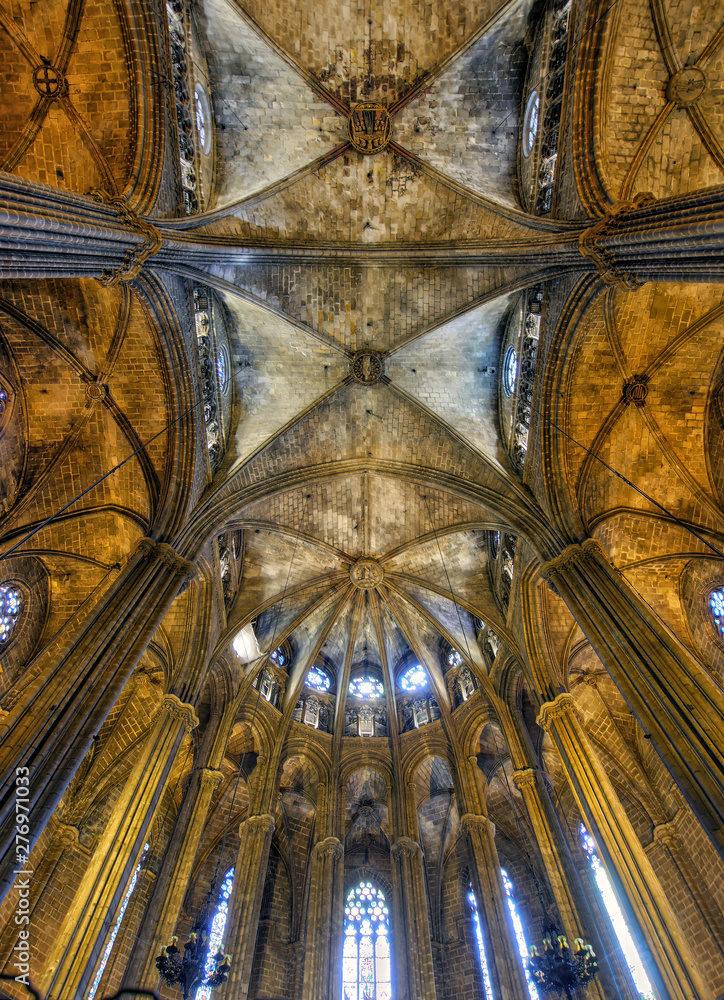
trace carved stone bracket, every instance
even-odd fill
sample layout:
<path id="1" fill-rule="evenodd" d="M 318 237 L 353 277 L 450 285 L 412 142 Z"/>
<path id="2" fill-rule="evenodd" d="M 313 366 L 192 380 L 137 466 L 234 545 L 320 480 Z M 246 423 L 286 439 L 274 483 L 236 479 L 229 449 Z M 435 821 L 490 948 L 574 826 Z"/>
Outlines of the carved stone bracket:
<path id="1" fill-rule="evenodd" d="M 250 817 L 242 821 L 239 828 L 240 836 L 243 832 L 245 827 L 253 829 L 258 829 L 263 833 L 270 833 L 274 830 L 275 820 L 271 814 L 259 814 Z"/>
<path id="2" fill-rule="evenodd" d="M 193 707 L 189 704 L 181 702 L 177 696 L 168 693 L 164 698 L 161 704 L 161 710 L 166 712 L 173 717 L 182 721 L 187 731 L 190 732 L 199 725 L 199 720 Z"/>
<path id="3" fill-rule="evenodd" d="M 514 783 L 519 790 L 523 788 L 531 788 L 535 786 L 536 777 L 535 776 L 535 769 L 531 767 L 522 769 L 512 771 L 512 779 Z"/>
<path id="4" fill-rule="evenodd" d="M 608 560 L 608 556 L 603 547 L 597 539 L 587 538 L 580 544 L 575 543 L 566 547 L 560 554 L 541 566 L 540 574 L 548 583 L 555 584 L 556 579 L 571 565 L 578 562 L 583 564 L 596 556 L 602 557 Z"/>
<path id="5" fill-rule="evenodd" d="M 633 290 L 646 283 L 629 272 L 624 272 L 619 267 L 612 250 L 601 245 L 599 241 L 603 238 L 613 235 L 627 214 L 648 204 L 656 199 L 649 193 L 643 193 L 636 196 L 633 201 L 622 200 L 615 203 L 610 211 L 580 235 L 578 244 L 580 253 L 595 264 L 601 278 L 607 285 L 618 285 Z"/>
<path id="6" fill-rule="evenodd" d="M 333 864 L 336 864 L 339 859 L 343 856 L 343 846 L 339 839 L 335 837 L 328 837 L 318 842 L 315 846 L 314 850 L 320 858 L 330 858 Z"/>
<path id="7" fill-rule="evenodd" d="M 157 228 L 130 208 L 122 197 L 112 196 L 102 189 L 93 188 L 88 194 L 96 201 L 116 208 L 120 221 L 143 236 L 143 242 L 128 249 L 123 263 L 114 271 L 104 270 L 99 280 L 105 285 L 114 285 L 122 281 L 131 281 L 137 276 L 148 258 L 158 253 L 162 245 L 162 236 Z"/>
<path id="8" fill-rule="evenodd" d="M 201 768 L 199 771 L 199 781 L 201 789 L 210 788 L 213 793 L 221 784 L 223 780 L 223 772 L 209 768 Z"/>
<path id="9" fill-rule="evenodd" d="M 536 723 L 548 733 L 552 725 L 557 719 L 565 715 L 577 713 L 577 707 L 574 698 L 568 693 L 565 692 L 558 695 L 554 701 L 544 703 L 541 707 Z"/>
<path id="10" fill-rule="evenodd" d="M 185 586 L 195 577 L 198 571 L 195 564 L 183 558 L 167 543 L 156 543 L 148 537 L 143 537 L 138 544 L 138 550 L 154 555 L 173 571 L 174 575 L 182 577 Z"/>
<path id="11" fill-rule="evenodd" d="M 415 857 L 420 851 L 419 845 L 413 839 L 406 837 L 401 837 L 396 840 L 391 849 L 391 853 L 394 858 L 401 857 L 407 859 Z"/>
<path id="12" fill-rule="evenodd" d="M 492 837 L 494 838 L 496 829 L 495 825 L 487 816 L 471 813 L 467 813 L 462 816 L 461 822 L 464 828 L 469 832 L 476 828 L 486 830 L 490 830 Z"/>

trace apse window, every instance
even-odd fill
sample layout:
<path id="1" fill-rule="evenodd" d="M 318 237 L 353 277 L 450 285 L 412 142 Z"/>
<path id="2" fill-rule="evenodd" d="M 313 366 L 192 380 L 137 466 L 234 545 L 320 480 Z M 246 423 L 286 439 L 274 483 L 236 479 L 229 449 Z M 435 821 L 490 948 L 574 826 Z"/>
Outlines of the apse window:
<path id="1" fill-rule="evenodd" d="M 382 682 L 373 676 L 367 675 L 363 675 L 352 679 L 349 686 L 349 694 L 359 698 L 381 698 L 384 694 L 384 688 Z"/>
<path id="2" fill-rule="evenodd" d="M 501 868 L 501 874 L 514 929 L 516 939 L 523 966 L 531 1000 L 540 1000 L 539 994 L 535 985 L 532 981 L 528 969 L 528 961 L 529 951 L 525 936 L 522 922 L 516 904 L 513 884 L 505 869 Z"/>
<path id="3" fill-rule="evenodd" d="M 510 346 L 506 353 L 503 366 L 503 388 L 506 395 L 511 396 L 514 390 L 517 377 L 518 367 L 518 360 L 517 353 L 514 347 Z"/>
<path id="4" fill-rule="evenodd" d="M 129 903 L 134 891 L 150 845 L 147 841 L 143 849 L 141 857 L 136 866 L 125 893 L 117 916 L 112 928 L 105 948 L 102 954 L 100 963 L 93 981 L 89 990 L 87 1000 L 93 1000 L 101 981 Z"/>
<path id="5" fill-rule="evenodd" d="M 539 122 L 540 99 L 537 91 L 533 91 L 528 101 L 524 118 L 523 133 L 523 152 L 525 157 L 530 156 L 534 146 L 538 130 Z"/>
<path id="6" fill-rule="evenodd" d="M 229 902 L 233 886 L 235 871 L 233 866 L 226 873 L 220 887 L 216 909 L 210 926 L 207 955 L 204 970 L 204 978 L 207 978 L 214 973 L 216 966 L 215 956 L 223 950 L 223 937 L 228 915 Z M 201 986 L 196 991 L 195 1000 L 210 1000 L 211 994 L 211 987 Z"/>
<path id="7" fill-rule="evenodd" d="M 287 658 L 282 649 L 278 647 L 270 656 L 270 660 L 279 667 L 284 667 L 287 663 Z"/>
<path id="8" fill-rule="evenodd" d="M 3 584 L 0 588 L 0 646 L 9 642 L 16 627 L 23 609 L 23 594 L 17 586 Z"/>
<path id="9" fill-rule="evenodd" d="M 480 918 L 478 911 L 477 903 L 471 883 L 469 886 L 469 890 L 467 898 L 470 906 L 478 949 L 479 958 L 485 994 L 485 1000 L 493 1000 L 493 996 L 488 967 L 485 954 L 484 943 Z"/>
<path id="10" fill-rule="evenodd" d="M 619 904 L 616 898 L 610 881 L 597 853 L 595 842 L 588 832 L 584 824 L 581 824 L 579 830 L 583 846 L 594 874 L 595 880 L 617 937 L 641 1000 L 654 1000 L 653 990 Z"/>
<path id="11" fill-rule="evenodd" d="M 200 145 L 204 154 L 209 154 L 211 143 L 210 117 L 209 106 L 205 91 L 199 84 L 195 89 L 195 100 L 196 124 Z"/>
<path id="12" fill-rule="evenodd" d="M 399 682 L 401 688 L 406 691 L 414 691 L 422 689 L 426 687 L 428 683 L 426 673 L 420 664 L 412 664 L 400 675 Z"/>
<path id="13" fill-rule="evenodd" d="M 318 691 L 324 692 L 329 691 L 331 684 L 331 678 L 329 674 L 321 668 L 316 666 L 311 668 L 306 677 L 306 684 Z"/>
<path id="14" fill-rule="evenodd" d="M 710 610 L 714 624 L 720 634 L 724 634 L 724 590 L 719 589 L 711 592 L 709 600 Z"/>
<path id="15" fill-rule="evenodd" d="M 343 974 L 343 1000 L 391 1000 L 391 969 L 389 935 L 390 931 L 389 914 L 384 893 L 370 882 L 362 881 L 347 893 L 344 917 Z"/>

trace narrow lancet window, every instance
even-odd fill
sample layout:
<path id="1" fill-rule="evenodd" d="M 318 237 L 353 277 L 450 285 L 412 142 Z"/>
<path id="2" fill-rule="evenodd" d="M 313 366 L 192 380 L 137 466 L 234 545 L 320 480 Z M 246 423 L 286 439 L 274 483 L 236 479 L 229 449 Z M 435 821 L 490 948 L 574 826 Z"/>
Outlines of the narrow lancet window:
<path id="1" fill-rule="evenodd" d="M 231 895 L 235 871 L 233 866 L 226 873 L 220 887 L 217 905 L 210 927 L 207 957 L 205 965 L 205 978 L 209 977 L 215 971 L 215 955 L 223 950 L 223 937 L 228 915 L 229 900 Z M 211 996 L 211 987 L 201 986 L 196 991 L 195 1000 L 208 1000 Z"/>
<path id="2" fill-rule="evenodd" d="M 471 909 L 478 949 L 480 963 L 485 994 L 485 1000 L 493 1000 L 493 996 L 488 967 L 485 954 L 484 943 L 481 924 L 477 906 L 477 903 L 471 883 L 467 898 Z"/>
<path id="3" fill-rule="evenodd" d="M 540 1000 L 539 993 L 530 976 L 528 965 L 529 950 L 526 940 L 522 923 L 515 900 L 513 884 L 505 869 L 501 868 L 501 874 L 511 915 L 518 947 L 521 957 L 531 1000 Z"/>
<path id="4" fill-rule="evenodd" d="M 345 907 L 343 961 L 343 1000 L 391 1000 L 391 968 L 389 934 L 389 914 L 384 893 L 369 881 L 363 881 L 348 891 Z"/>

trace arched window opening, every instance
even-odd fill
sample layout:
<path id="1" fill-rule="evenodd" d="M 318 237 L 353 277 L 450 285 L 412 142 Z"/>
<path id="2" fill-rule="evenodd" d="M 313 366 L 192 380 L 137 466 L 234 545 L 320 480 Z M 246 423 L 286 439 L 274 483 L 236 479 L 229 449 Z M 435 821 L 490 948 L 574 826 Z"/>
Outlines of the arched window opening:
<path id="1" fill-rule="evenodd" d="M 514 347 L 510 346 L 506 353 L 503 366 L 503 385 L 504 391 L 507 396 L 511 396 L 514 391 L 518 373 L 518 356 Z"/>
<path id="2" fill-rule="evenodd" d="M 384 687 L 381 681 L 373 676 L 365 674 L 356 677 L 351 680 L 349 686 L 349 694 L 355 697 L 364 698 L 381 698 L 384 694 Z"/>
<path id="3" fill-rule="evenodd" d="M 204 978 L 208 978 L 215 970 L 215 962 L 214 958 L 216 954 L 223 951 L 223 936 L 228 915 L 229 901 L 232 890 L 235 870 L 233 866 L 226 873 L 220 887 L 216 909 L 210 925 L 207 956 L 204 970 L 205 974 Z M 211 987 L 200 986 L 196 991 L 195 1000 L 210 1000 L 211 992 Z"/>
<path id="4" fill-rule="evenodd" d="M 194 97 L 196 126 L 201 150 L 204 154 L 208 155 L 211 145 L 210 113 L 208 100 L 204 89 L 201 85 L 197 83 L 195 89 Z"/>
<path id="5" fill-rule="evenodd" d="M 538 991 L 530 976 L 527 965 L 529 952 L 522 923 L 515 900 L 513 884 L 504 868 L 500 868 L 501 874 L 506 894 L 509 910 L 511 915 L 518 947 L 520 953 L 531 1000 L 540 1000 Z"/>
<path id="6" fill-rule="evenodd" d="M 724 590 L 718 589 L 711 592 L 709 600 L 710 610 L 715 627 L 720 634 L 724 634 Z"/>
<path id="7" fill-rule="evenodd" d="M 279 667 L 283 667 L 287 665 L 287 658 L 284 652 L 281 647 L 270 654 L 270 660 Z"/>
<path id="8" fill-rule="evenodd" d="M 501 539 L 501 532 L 498 530 L 490 532 L 490 547 L 491 555 L 494 560 L 498 558 Z"/>
<path id="9" fill-rule="evenodd" d="M 619 942 L 641 1000 L 654 1000 L 653 990 L 642 961 L 615 895 L 610 881 L 598 855 L 595 843 L 583 823 L 580 824 L 580 834 L 584 849 L 588 857 L 598 888 Z"/>
<path id="10" fill-rule="evenodd" d="M 447 660 L 449 667 L 458 667 L 462 666 L 463 662 L 462 656 L 458 650 L 453 649 L 448 653 Z"/>
<path id="11" fill-rule="evenodd" d="M 391 969 L 389 935 L 389 916 L 384 893 L 370 882 L 363 881 L 348 891 L 345 908 L 343 959 L 343 1000 L 391 1000 Z"/>
<path id="12" fill-rule="evenodd" d="M 401 675 L 399 679 L 399 684 L 402 689 L 406 691 L 416 691 L 426 687 L 428 683 L 426 674 L 423 668 L 420 664 L 413 664 L 406 669 Z"/>
<path id="13" fill-rule="evenodd" d="M 329 691 L 331 684 L 331 678 L 327 671 L 318 666 L 314 666 L 309 671 L 306 678 L 306 684 L 318 691 L 322 692 Z"/>
<path id="14" fill-rule="evenodd" d="M 533 149 L 538 130 L 540 103 L 540 97 L 538 91 L 534 90 L 531 95 L 528 102 L 524 119 L 523 132 L 523 153 L 525 157 L 529 157 Z"/>
<path id="15" fill-rule="evenodd" d="M 476 938 L 478 946 L 479 957 L 486 1000 L 493 1000 L 493 995 L 485 953 L 482 929 L 475 896 L 471 883 L 470 883 L 467 897 L 471 910 Z"/>
<path id="16" fill-rule="evenodd" d="M 139 860 L 132 875 L 125 893 L 117 916 L 112 928 L 106 945 L 103 951 L 98 969 L 89 990 L 87 1000 L 93 1000 L 100 983 L 109 958 L 111 954 L 119 931 L 130 900 L 135 888 L 148 851 L 150 844 L 146 842 Z"/>
<path id="17" fill-rule="evenodd" d="M 0 590 L 0 647 L 10 641 L 23 609 L 23 598 L 21 590 L 15 585 L 1 585 Z"/>

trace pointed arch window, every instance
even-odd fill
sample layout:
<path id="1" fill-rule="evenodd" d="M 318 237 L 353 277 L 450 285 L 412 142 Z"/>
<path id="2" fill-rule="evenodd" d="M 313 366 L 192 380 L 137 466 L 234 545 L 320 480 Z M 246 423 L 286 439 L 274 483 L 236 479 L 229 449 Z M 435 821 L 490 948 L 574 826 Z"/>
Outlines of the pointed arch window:
<path id="1" fill-rule="evenodd" d="M 615 895 L 610 881 L 598 855 L 595 843 L 582 822 L 579 830 L 583 846 L 595 878 L 602 899 L 614 929 L 641 1000 L 654 1000 L 653 990 L 642 961 Z"/>
<path id="2" fill-rule="evenodd" d="M 410 665 L 400 676 L 399 683 L 401 688 L 406 691 L 417 691 L 427 686 L 427 676 L 421 665 L 417 664 Z"/>
<path id="3" fill-rule="evenodd" d="M 99 986 L 120 929 L 129 903 L 137 884 L 139 875 L 146 859 L 150 844 L 147 840 L 144 846 L 141 856 L 132 875 L 125 893 L 117 916 L 112 928 L 106 945 L 103 951 L 99 965 L 88 993 L 87 1000 L 93 1000 Z"/>
<path id="4" fill-rule="evenodd" d="M 485 954 L 484 943 L 480 918 L 478 911 L 476 898 L 473 890 L 472 883 L 470 883 L 467 897 L 471 910 L 478 949 L 485 994 L 485 1000 L 493 1000 L 493 996 L 488 967 Z"/>
<path id="5" fill-rule="evenodd" d="M 19 587 L 12 585 L 1 585 L 0 590 L 0 647 L 9 642 L 20 618 L 23 608 L 23 596 Z"/>
<path id="6" fill-rule="evenodd" d="M 717 589 L 711 592 L 709 600 L 710 610 L 715 627 L 720 634 L 724 634 L 724 589 Z"/>
<path id="7" fill-rule="evenodd" d="M 208 978 L 215 971 L 215 963 L 214 956 L 218 953 L 223 951 L 223 937 L 228 916 L 229 902 L 233 886 L 235 868 L 231 867 L 225 874 L 220 887 L 216 909 L 210 925 L 207 956 L 205 966 L 205 974 L 204 978 Z M 211 987 L 201 986 L 196 991 L 195 1000 L 209 1000 L 211 993 Z"/>
<path id="8" fill-rule="evenodd" d="M 514 929 L 515 935 L 523 966 L 531 1000 L 541 1000 L 538 991 L 531 979 L 528 969 L 528 961 L 529 951 L 525 936 L 522 922 L 516 904 L 513 884 L 505 869 L 501 868 L 501 874 Z"/>
<path id="9" fill-rule="evenodd" d="M 391 1000 L 391 966 L 389 937 L 390 933 L 389 914 L 384 893 L 369 881 L 363 881 L 347 892 L 344 919 L 343 973 L 343 1000 Z"/>

